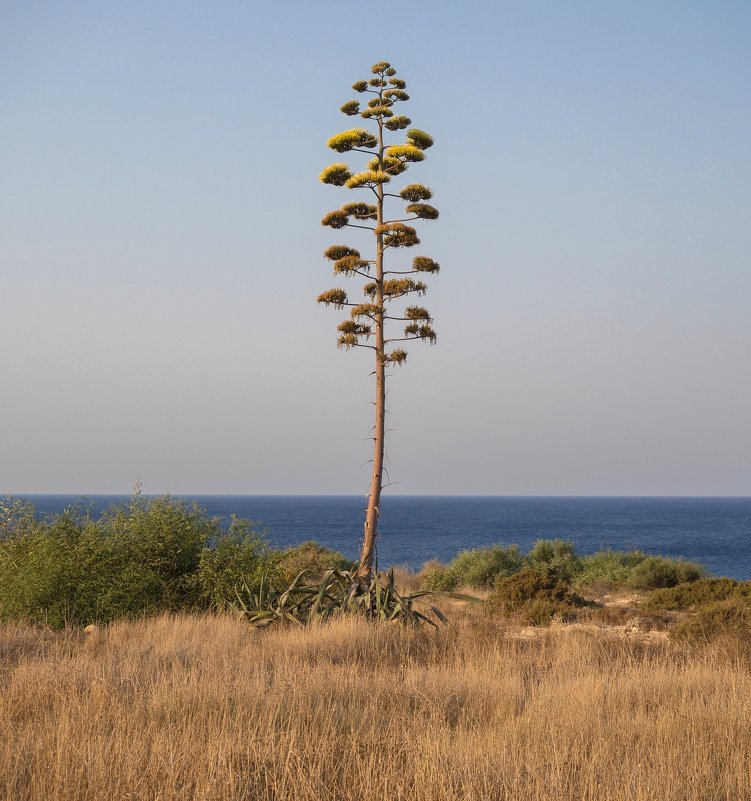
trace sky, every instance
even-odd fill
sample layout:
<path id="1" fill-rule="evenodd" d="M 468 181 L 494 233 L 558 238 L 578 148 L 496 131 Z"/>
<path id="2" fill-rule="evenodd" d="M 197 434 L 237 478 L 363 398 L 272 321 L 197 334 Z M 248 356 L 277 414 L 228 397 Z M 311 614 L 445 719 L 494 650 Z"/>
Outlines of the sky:
<path id="1" fill-rule="evenodd" d="M 751 495 L 751 3 L 726 0 L 570 0 L 349 4 L 338 2 L 140 2 L 0 2 L 0 494 L 128 492 L 138 479 L 147 493 L 364 494 L 368 486 L 373 393 L 371 351 L 337 351 L 335 329 L 343 313 L 315 305 L 316 294 L 338 284 L 321 252 L 331 243 L 367 241 L 319 226 L 324 213 L 361 195 L 318 183 L 319 170 L 342 157 L 325 147 L 328 136 L 358 124 L 337 111 L 376 60 L 389 60 L 409 85 L 404 112 L 437 143 L 406 178 L 430 185 L 441 219 L 420 225 L 421 252 L 442 264 L 423 301 L 435 318 L 437 345 L 412 344 L 407 364 L 389 377 L 387 457 L 391 493 L 526 495 Z"/>

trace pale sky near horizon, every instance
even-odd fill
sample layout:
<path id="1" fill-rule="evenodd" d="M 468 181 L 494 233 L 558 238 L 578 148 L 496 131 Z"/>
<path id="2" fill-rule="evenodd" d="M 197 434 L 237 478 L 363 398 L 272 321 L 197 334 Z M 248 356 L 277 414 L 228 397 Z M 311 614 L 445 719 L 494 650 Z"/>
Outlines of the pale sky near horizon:
<path id="1" fill-rule="evenodd" d="M 320 168 L 341 158 L 323 144 L 330 135 L 359 123 L 337 111 L 374 61 L 387 58 L 405 79 L 412 99 L 402 110 L 437 143 L 407 177 L 431 185 L 441 219 L 421 225 L 421 252 L 442 263 L 424 302 L 436 318 L 437 346 L 411 345 L 408 363 L 390 380 L 388 462 L 393 493 L 499 494 L 750 495 L 751 491 L 751 3 L 727 1 L 377 3 L 376 7 L 331 2 L 0 2 L 0 493 L 127 492 L 139 477 L 148 493 L 365 493 L 372 409 L 369 351 L 343 352 L 334 347 L 340 312 L 315 306 L 315 295 L 337 283 L 321 254 L 328 243 L 360 240 L 319 227 L 322 214 L 359 195 L 317 183 Z"/>

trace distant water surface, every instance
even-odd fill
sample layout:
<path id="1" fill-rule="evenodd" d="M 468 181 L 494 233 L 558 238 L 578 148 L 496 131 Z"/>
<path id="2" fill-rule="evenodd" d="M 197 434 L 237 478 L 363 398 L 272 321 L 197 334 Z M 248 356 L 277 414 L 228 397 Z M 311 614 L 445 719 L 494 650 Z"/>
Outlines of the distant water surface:
<path id="1" fill-rule="evenodd" d="M 526 552 L 538 538 L 562 538 L 572 540 L 582 555 L 603 549 L 641 549 L 648 552 L 699 561 L 715 574 L 742 579 L 751 579 L 751 498 L 555 497 L 392 496 L 383 498 L 378 549 L 380 565 L 405 564 L 416 568 L 429 559 L 450 560 L 461 550 L 497 543 L 518 545 Z M 233 514 L 256 521 L 273 545 L 286 547 L 312 538 L 355 559 L 362 530 L 365 500 L 356 496 L 266 496 L 200 495 L 175 497 L 197 502 L 212 514 L 227 519 Z M 126 495 L 30 495 L 38 514 L 57 513 L 72 503 L 82 502 L 96 516 L 108 505 L 128 500 Z"/>

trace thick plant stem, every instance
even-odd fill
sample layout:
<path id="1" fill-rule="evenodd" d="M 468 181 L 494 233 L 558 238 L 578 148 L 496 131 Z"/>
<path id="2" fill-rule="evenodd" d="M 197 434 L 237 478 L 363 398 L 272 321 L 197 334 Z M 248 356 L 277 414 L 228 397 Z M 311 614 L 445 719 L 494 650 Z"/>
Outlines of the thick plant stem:
<path id="1" fill-rule="evenodd" d="M 363 541 L 360 557 L 359 576 L 365 579 L 370 578 L 373 568 L 378 523 L 380 511 L 385 437 L 385 361 L 384 306 L 383 283 L 384 279 L 383 252 L 383 235 L 379 231 L 376 235 L 376 272 L 375 281 L 376 285 L 375 304 L 379 310 L 375 316 L 375 377 L 376 381 L 373 471 L 369 490 Z M 380 184 L 376 187 L 377 201 L 377 227 L 383 224 L 384 186 Z M 379 143 L 379 168 L 382 169 L 384 149 L 382 124 L 379 120 Z"/>

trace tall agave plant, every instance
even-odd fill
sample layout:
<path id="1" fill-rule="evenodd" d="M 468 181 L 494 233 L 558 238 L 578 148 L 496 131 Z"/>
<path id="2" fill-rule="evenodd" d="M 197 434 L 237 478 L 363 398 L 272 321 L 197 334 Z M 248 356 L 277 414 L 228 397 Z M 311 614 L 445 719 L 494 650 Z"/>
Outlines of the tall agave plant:
<path id="1" fill-rule="evenodd" d="M 366 192 L 366 199 L 347 203 L 325 215 L 322 224 L 333 229 L 364 229 L 372 233 L 369 256 L 363 256 L 359 250 L 347 244 L 333 244 L 323 255 L 333 263 L 334 273 L 343 277 L 364 279 L 362 300 L 352 300 L 345 288 L 335 287 L 319 295 L 318 302 L 338 308 L 349 307 L 349 317 L 339 324 L 337 345 L 342 348 L 369 348 L 374 352 L 375 412 L 373 463 L 358 572 L 363 581 L 369 580 L 373 570 L 384 466 L 387 365 L 404 365 L 408 352 L 393 344 L 418 340 L 434 344 L 436 335 L 428 309 L 417 305 L 405 305 L 396 310 L 391 305 L 407 297 L 424 295 L 427 290 L 426 282 L 416 279 L 439 272 L 439 265 L 431 258 L 420 254 L 406 264 L 396 254 L 421 244 L 416 230 L 409 222 L 438 219 L 439 211 L 425 201 L 431 200 L 431 190 L 422 184 L 412 183 L 393 190 L 393 180 L 403 175 L 411 165 L 425 160 L 425 152 L 433 145 L 433 138 L 422 130 L 412 127 L 409 117 L 395 113 L 397 105 L 408 100 L 405 83 L 387 61 L 372 65 L 370 79 L 356 81 L 351 87 L 358 93 L 371 96 L 362 109 L 360 100 L 348 100 L 340 109 L 346 116 L 358 116 L 371 126 L 350 129 L 331 137 L 326 144 L 337 153 L 361 153 L 369 157 L 364 170 L 352 171 L 347 163 L 339 162 L 329 165 L 320 173 L 320 180 L 328 185 Z M 387 199 L 390 204 L 406 204 L 394 214 L 386 215 Z M 388 142 L 389 137 L 403 132 L 404 139 Z M 387 325 L 399 325 L 396 332 L 387 331 Z"/>

